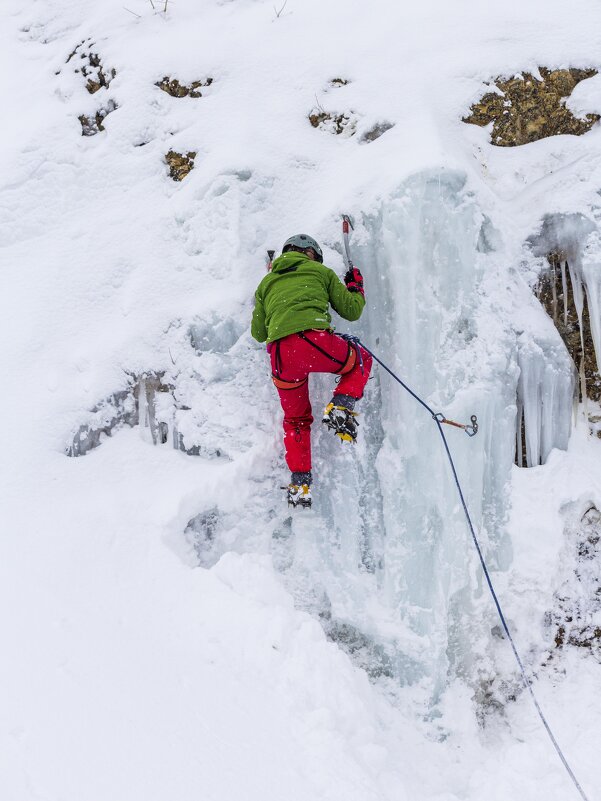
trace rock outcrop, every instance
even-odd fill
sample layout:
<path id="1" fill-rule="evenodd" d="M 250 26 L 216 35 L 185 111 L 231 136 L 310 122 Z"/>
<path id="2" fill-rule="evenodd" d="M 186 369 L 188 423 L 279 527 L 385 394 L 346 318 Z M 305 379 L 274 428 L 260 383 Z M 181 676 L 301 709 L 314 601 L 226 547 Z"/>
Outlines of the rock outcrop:
<path id="1" fill-rule="evenodd" d="M 493 90 L 486 93 L 479 102 L 472 105 L 470 115 L 463 118 L 464 122 L 484 127 L 493 122 L 491 141 L 496 146 L 510 147 L 522 145 L 548 137 L 562 134 L 581 135 L 589 131 L 600 118 L 599 114 L 588 114 L 582 119 L 575 116 L 566 106 L 565 99 L 569 97 L 578 83 L 597 74 L 595 69 L 571 69 L 551 70 L 539 67 L 540 78 L 526 71 L 511 78 L 498 77 L 492 82 Z"/>

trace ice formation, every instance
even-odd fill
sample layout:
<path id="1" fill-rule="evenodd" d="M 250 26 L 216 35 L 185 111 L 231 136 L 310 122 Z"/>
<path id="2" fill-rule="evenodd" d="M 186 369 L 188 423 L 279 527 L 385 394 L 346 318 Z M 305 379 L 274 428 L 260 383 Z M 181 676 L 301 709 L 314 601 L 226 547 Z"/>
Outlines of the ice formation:
<path id="1" fill-rule="evenodd" d="M 524 283 L 514 286 L 529 310 L 523 319 L 512 319 L 499 292 L 491 303 L 483 299 L 499 276 L 498 245 L 461 172 L 426 171 L 409 178 L 382 205 L 379 213 L 365 219 L 357 261 L 370 267 L 369 311 L 358 325 L 360 335 L 431 407 L 466 421 L 474 411 L 481 421 L 478 437 L 471 441 L 455 430 L 448 436 L 490 566 L 507 569 L 512 556 L 504 525 L 507 512 L 507 484 L 517 445 L 518 464 L 522 465 L 523 433 L 527 466 L 543 464 L 554 448 L 567 449 L 571 429 L 575 383 L 574 365 L 555 327 L 539 313 Z M 323 435 L 316 449 L 323 461 L 317 465 L 320 526 L 302 536 L 314 541 L 313 606 L 323 617 L 370 639 L 372 668 L 386 672 L 402 684 L 427 681 L 430 701 L 436 699 L 452 675 L 470 675 L 473 681 L 490 635 L 492 609 L 483 614 L 481 588 L 466 525 L 436 429 L 427 413 L 382 370 L 377 370 L 364 399 L 364 440 L 354 464 L 340 468 L 332 476 L 331 465 L 343 458 Z M 327 398 L 328 377 L 318 383 Z M 464 620 L 480 620 L 467 629 Z"/>
<path id="2" fill-rule="evenodd" d="M 517 457 L 519 467 L 523 465 L 523 432 L 525 436 L 526 459 L 528 467 L 544 464 L 553 448 L 567 449 L 570 434 L 575 382 L 575 372 L 573 363 L 561 339 L 551 333 L 551 337 L 534 339 L 531 335 L 522 334 L 518 341 L 518 361 L 520 372 L 518 387 Z"/>
<path id="3" fill-rule="evenodd" d="M 587 239 L 582 257 L 578 264 L 581 270 L 582 279 L 585 287 L 592 336 L 594 344 L 598 370 L 601 372 L 601 237 L 598 231 L 594 231 Z"/>
<path id="4" fill-rule="evenodd" d="M 371 639 L 380 667 L 402 684 L 426 681 L 435 700 L 451 675 L 471 673 L 475 635 L 460 622 L 477 606 L 481 588 L 472 565 L 474 553 L 436 426 L 425 411 L 382 371 L 376 370 L 362 403 L 362 442 L 353 454 L 340 451 L 327 435 L 317 431 L 316 497 L 321 526 L 302 533 L 304 540 L 313 537 L 312 592 L 322 599 L 322 615 Z M 517 372 L 510 330 L 482 325 L 482 299 L 478 290 L 486 267 L 494 265 L 494 254 L 483 254 L 479 246 L 484 218 L 466 188 L 462 173 L 431 171 L 412 176 L 385 202 L 377 215 L 364 220 L 363 246 L 356 250 L 357 261 L 370 270 L 369 309 L 358 327 L 366 343 L 433 407 L 466 421 L 477 412 L 482 427 L 476 440 L 455 429 L 448 434 L 468 495 L 475 522 L 480 525 L 492 566 L 506 567 L 511 554 L 503 530 L 507 481 L 514 454 L 515 399 Z M 319 378 L 317 397 L 327 398 L 331 377 Z M 349 328 L 341 321 L 339 331 Z"/>
<path id="5" fill-rule="evenodd" d="M 560 262 L 564 303 L 564 323 L 567 323 L 567 310 L 568 296 L 566 271 L 569 271 L 575 305 L 579 324 L 582 350 L 584 351 L 583 326 L 583 314 L 585 299 L 587 303 L 597 363 L 601 365 L 601 310 L 599 290 L 601 279 L 601 253 L 599 233 L 595 222 L 582 214 L 557 214 L 546 216 L 539 234 L 531 239 L 535 255 L 546 256 L 556 252 Z"/>
<path id="6" fill-rule="evenodd" d="M 65 452 L 72 457 L 83 456 L 101 444 L 103 440 L 124 426 L 138 426 L 141 437 L 154 444 L 162 444 L 171 440 L 175 448 L 186 450 L 174 422 L 174 408 L 173 387 L 163 383 L 163 373 L 148 372 L 140 375 L 123 376 L 127 386 L 101 401 L 88 412 L 83 415 L 83 420 L 66 445 Z"/>
<path id="7" fill-rule="evenodd" d="M 544 464 L 552 448 L 566 449 L 569 437 L 577 373 L 580 381 L 580 392 L 585 402 L 587 393 L 583 358 L 575 366 L 554 327 L 542 327 L 537 322 L 535 330 L 530 330 L 520 337 L 518 353 L 521 374 L 518 389 L 518 407 L 517 450 L 518 464 L 522 465 L 523 457 L 522 435 L 525 435 L 526 462 L 529 466 Z M 586 301 L 597 362 L 601 361 L 601 311 L 599 290 L 601 271 L 599 255 L 599 235 L 595 222 L 584 214 L 555 214 L 545 216 L 539 234 L 530 238 L 534 256 L 547 258 L 551 256 L 553 302 L 554 316 L 557 310 L 555 282 L 557 267 L 561 272 L 561 288 L 563 295 L 563 326 L 568 324 L 568 271 L 578 320 L 581 353 L 585 351 L 583 316 Z"/>

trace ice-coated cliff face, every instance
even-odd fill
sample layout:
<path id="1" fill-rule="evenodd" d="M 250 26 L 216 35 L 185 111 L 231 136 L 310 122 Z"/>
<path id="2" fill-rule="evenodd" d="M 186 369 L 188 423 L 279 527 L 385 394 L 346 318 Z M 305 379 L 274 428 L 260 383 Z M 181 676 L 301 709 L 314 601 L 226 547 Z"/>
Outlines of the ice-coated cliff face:
<path id="1" fill-rule="evenodd" d="M 434 409 L 465 422 L 475 412 L 481 425 L 477 437 L 471 440 L 454 428 L 446 431 L 490 567 L 507 571 L 511 564 L 511 546 L 507 535 L 508 485 L 513 460 L 530 465 L 544 464 L 554 448 L 566 450 L 572 423 L 575 369 L 559 334 L 524 282 L 505 264 L 498 237 L 460 172 L 440 169 L 422 172 L 407 179 L 357 231 L 356 259 L 364 268 L 368 285 L 368 308 L 357 328 L 367 344 Z M 360 408 L 364 415 L 362 441 L 353 455 L 339 451 L 324 434 L 317 432 L 316 509 L 321 521 L 313 535 L 320 566 L 313 590 L 322 601 L 321 614 L 334 638 L 345 625 L 366 637 L 372 650 L 361 658 L 373 673 L 385 672 L 403 685 L 422 681 L 432 702 L 457 673 L 476 681 L 477 665 L 487 650 L 494 619 L 487 597 L 483 600 L 479 570 L 438 432 L 428 413 L 377 365 Z M 317 379 L 317 398 L 327 399 L 330 378 Z"/>
<path id="2" fill-rule="evenodd" d="M 447 432 L 466 486 L 474 520 L 488 532 L 490 560 L 507 565 L 507 544 L 501 532 L 506 496 L 506 483 L 512 460 L 510 441 L 515 409 L 515 367 L 509 333 L 502 341 L 490 342 L 503 326 L 486 327 L 482 308 L 481 285 L 485 269 L 494 269 L 495 261 L 481 251 L 481 232 L 485 221 L 475 201 L 465 189 L 465 177 L 458 173 L 442 171 L 417 175 L 409 180 L 384 207 L 374 230 L 376 268 L 386 279 L 376 286 L 376 305 L 381 303 L 386 313 L 369 317 L 370 339 L 380 338 L 380 348 L 407 383 L 435 409 L 465 422 L 476 412 L 481 428 L 474 441 L 454 429 Z M 386 596 L 413 631 L 427 639 L 425 671 L 440 689 L 452 672 L 468 670 L 477 638 L 472 638 L 459 623 L 467 615 L 473 616 L 475 599 L 479 592 L 466 525 L 436 429 L 427 413 L 387 377 L 381 376 L 381 426 L 387 433 L 376 464 L 382 488 L 386 532 L 383 582 Z"/>
<path id="3" fill-rule="evenodd" d="M 454 674 L 471 674 L 472 662 L 490 630 L 490 615 L 475 613 L 481 594 L 472 545 L 436 426 L 427 412 L 377 365 L 361 405 L 361 441 L 354 453 L 343 452 L 327 434 L 316 431 L 315 507 L 322 526 L 315 542 L 320 554 L 320 595 L 326 598 L 327 618 L 358 628 L 375 646 L 373 671 L 383 670 L 404 685 L 426 680 L 433 700 Z M 490 227 L 460 172 L 432 170 L 412 176 L 381 204 L 379 212 L 365 219 L 357 234 L 356 261 L 365 269 L 369 307 L 357 328 L 364 341 L 433 408 L 464 422 L 477 413 L 480 424 L 478 437 L 471 439 L 455 428 L 447 432 L 465 486 L 474 519 L 480 528 L 492 566 L 507 568 L 511 551 L 503 525 L 507 509 L 507 482 L 514 455 L 518 371 L 515 340 L 510 321 L 503 319 L 504 298 L 497 309 L 485 297 L 481 284 L 500 268 L 496 254 L 484 242 Z M 327 398 L 330 377 L 317 380 L 316 403 Z M 467 629 L 463 623 L 468 618 L 480 621 Z M 350 327 L 341 321 L 340 331 Z"/>

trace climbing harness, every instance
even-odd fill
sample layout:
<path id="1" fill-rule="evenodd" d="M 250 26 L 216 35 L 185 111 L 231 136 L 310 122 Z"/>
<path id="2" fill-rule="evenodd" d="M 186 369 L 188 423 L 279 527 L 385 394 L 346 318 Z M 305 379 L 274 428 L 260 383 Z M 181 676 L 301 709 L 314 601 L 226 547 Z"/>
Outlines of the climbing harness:
<path id="1" fill-rule="evenodd" d="M 287 390 L 296 389 L 304 385 L 308 381 L 308 377 L 294 381 L 285 381 L 281 379 L 274 375 L 272 375 L 272 380 L 276 388 L 282 390 Z"/>
<path id="2" fill-rule="evenodd" d="M 303 332 L 297 332 L 296 336 L 309 344 L 322 354 L 339 366 L 334 372 L 340 376 L 344 375 L 351 371 L 354 367 L 358 357 L 363 371 L 363 363 L 360 351 L 346 336 L 341 337 L 348 341 L 348 349 L 347 354 L 344 360 L 338 359 L 321 347 Z M 296 389 L 304 385 L 308 380 L 308 375 L 301 379 L 288 381 L 281 378 L 281 374 L 283 370 L 283 363 L 281 355 L 281 340 L 276 340 L 274 344 L 275 351 L 274 356 L 274 371 L 272 374 L 272 380 L 277 389 L 287 390 Z"/>
<path id="3" fill-rule="evenodd" d="M 362 375 L 364 374 L 364 367 L 362 354 L 359 346 L 359 342 L 358 337 L 352 335 L 346 334 L 342 334 L 338 336 L 340 336 L 348 342 L 350 347 L 355 351 L 358 359 Z"/>
<path id="4" fill-rule="evenodd" d="M 428 412 L 437 425 L 449 463 L 473 542 L 475 546 L 484 575 L 504 630 L 510 644 L 521 674 L 524 685 L 528 691 L 541 721 L 552 743 L 555 750 L 583 801 L 590 801 L 586 795 L 562 751 L 554 735 L 538 701 L 518 650 L 510 631 L 497 595 L 477 536 L 470 515 L 454 462 L 442 425 L 447 424 L 462 428 L 471 438 L 478 432 L 477 416 L 471 415 L 471 425 L 459 424 L 446 419 L 442 413 L 435 411 L 391 370 L 380 358 L 357 337 L 344 335 L 347 341 L 354 343 L 357 350 L 361 347 Z M 343 234 L 345 238 L 345 250 L 348 246 L 348 216 L 343 214 Z"/>
<path id="5" fill-rule="evenodd" d="M 275 386 L 279 390 L 287 390 L 296 389 L 308 382 L 308 376 L 298 380 L 286 381 L 281 378 L 282 366 L 282 362 L 280 350 L 280 339 L 275 342 L 274 366 L 275 371 L 272 375 L 272 380 Z"/>
<path id="6" fill-rule="evenodd" d="M 341 366 L 335 372 L 336 374 L 343 375 L 349 372 L 354 368 L 357 358 L 358 351 L 348 339 L 346 336 L 342 336 L 349 344 L 346 359 L 342 361 L 336 358 L 312 340 L 303 332 L 298 332 L 298 337 L 300 338 L 315 348 L 315 349 L 335 363 Z"/>

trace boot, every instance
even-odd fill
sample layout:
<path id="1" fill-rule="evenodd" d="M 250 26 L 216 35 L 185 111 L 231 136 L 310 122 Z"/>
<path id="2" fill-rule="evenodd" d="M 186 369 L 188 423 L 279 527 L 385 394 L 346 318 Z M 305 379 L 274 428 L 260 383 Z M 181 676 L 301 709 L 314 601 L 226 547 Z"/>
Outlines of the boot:
<path id="1" fill-rule="evenodd" d="M 311 508 L 312 500 L 310 486 L 312 482 L 312 478 L 311 471 L 299 472 L 301 471 L 291 472 L 291 480 L 288 486 L 283 488 L 287 490 L 287 499 L 288 505 L 293 507 L 300 506 L 304 508 Z"/>

